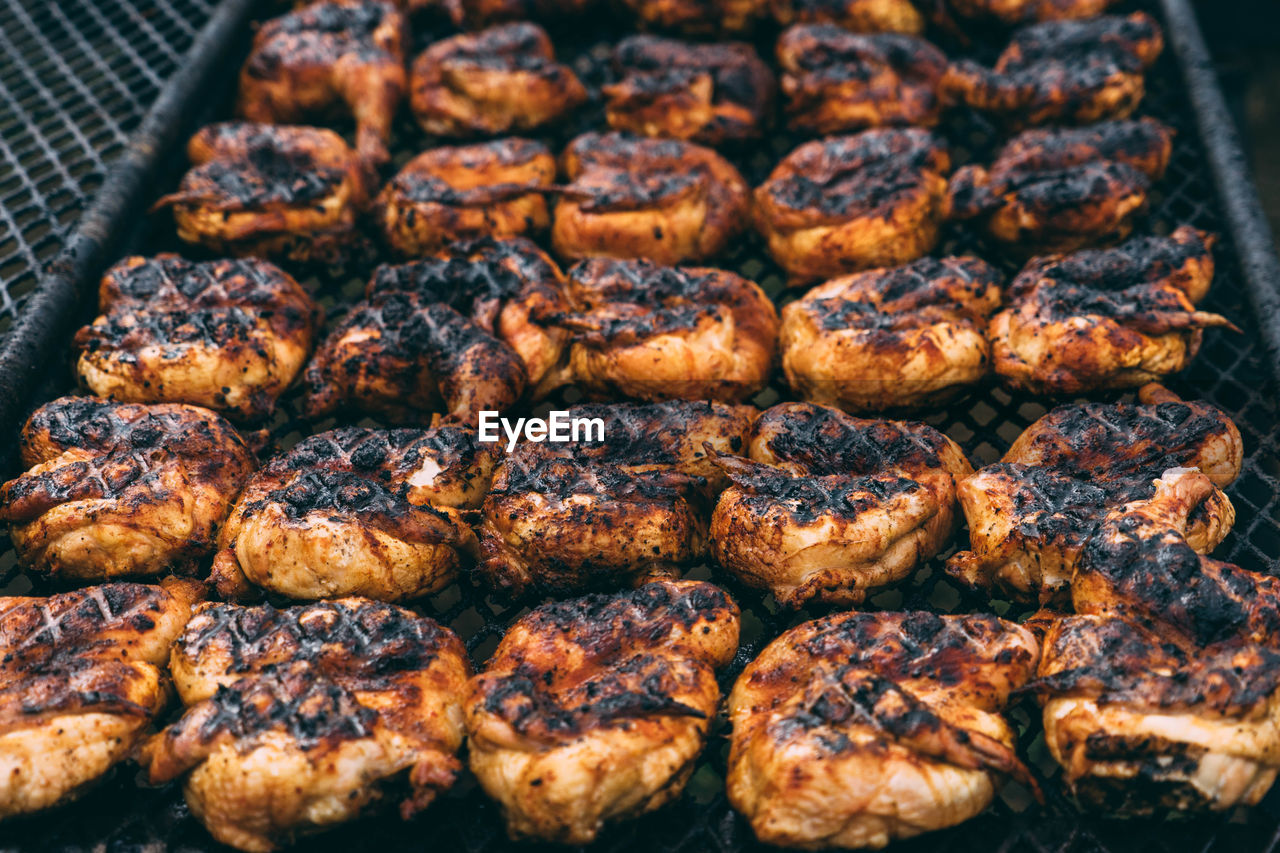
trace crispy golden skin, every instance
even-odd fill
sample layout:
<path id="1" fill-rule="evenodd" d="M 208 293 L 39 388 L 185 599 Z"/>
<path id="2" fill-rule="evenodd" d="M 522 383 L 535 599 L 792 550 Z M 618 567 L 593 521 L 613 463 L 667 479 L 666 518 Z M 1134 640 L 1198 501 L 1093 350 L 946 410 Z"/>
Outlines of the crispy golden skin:
<path id="1" fill-rule="evenodd" d="M 721 697 L 713 671 L 731 661 L 738 647 L 739 609 L 724 592 L 711 584 L 691 581 L 654 582 L 629 592 L 585 597 L 541 606 L 513 625 L 482 672 L 470 681 L 465 706 L 471 769 L 487 793 L 501 803 L 510 835 L 573 844 L 592 843 L 605 823 L 628 819 L 658 808 L 679 796 L 707 739 Z"/>
<path id="2" fill-rule="evenodd" d="M 556 171 L 555 161 L 549 150 L 540 143 L 515 137 L 472 145 L 435 147 L 415 157 L 382 189 L 373 206 L 372 217 L 389 247 L 403 257 L 414 258 L 431 254 L 454 241 L 483 237 L 533 236 L 548 229 L 550 219 L 544 192 L 551 187 Z"/>
<path id="3" fill-rule="evenodd" d="M 1145 497 L 1111 510 L 1083 550 L 1070 588 L 1077 615 L 1060 618 L 1048 631 L 1035 689 L 1044 705 L 1045 744 L 1065 770 L 1065 780 L 1084 804 L 1111 812 L 1146 814 L 1167 808 L 1223 810 L 1259 802 L 1271 786 L 1280 768 L 1280 588 L 1275 578 L 1202 556 L 1187 539 L 1193 516 L 1219 493 L 1213 481 L 1197 469 L 1175 468 L 1165 471 Z"/>
<path id="4" fill-rule="evenodd" d="M 592 259 L 570 269 L 568 294 L 573 309 L 559 322 L 573 332 L 570 366 L 576 384 L 589 395 L 604 399 L 618 395 L 646 400 L 699 399 L 739 402 L 755 394 L 768 383 L 778 332 L 777 309 L 758 285 L 732 273 L 708 268 L 659 266 L 644 260 Z"/>
<path id="5" fill-rule="evenodd" d="M 184 793 L 192 812 L 219 842 L 253 853 L 278 849 L 298 837 L 354 819 L 381 798 L 386 782 L 407 777 L 409 792 L 399 809 L 405 819 L 428 806 L 437 794 L 450 788 L 461 765 L 455 756 L 463 737 L 460 697 L 472 670 L 464 646 L 453 632 L 408 610 L 358 598 L 283 609 L 209 603 L 196 613 L 174 650 L 171 667 L 187 712 L 175 723 L 146 743 L 141 760 L 153 784 L 185 776 Z"/>
<path id="6" fill-rule="evenodd" d="M 1108 509 L 1152 495 L 1152 481 L 1169 467 L 1198 466 L 1221 488 L 1239 476 L 1243 452 L 1239 430 L 1223 412 L 1205 403 L 1185 403 L 1158 385 L 1148 385 L 1139 391 L 1141 403 L 1061 405 L 1034 423 L 1021 435 L 999 463 L 985 467 L 959 484 L 958 495 L 969 526 L 971 548 L 949 558 L 946 571 L 975 587 L 994 588 L 1017 599 L 1061 604 L 1082 550 Z M 1220 490 L 1205 500 L 1191 519 L 1187 537 L 1197 550 L 1208 553 L 1227 535 L 1234 521 L 1234 509 Z"/>
<path id="7" fill-rule="evenodd" d="M 206 409 L 180 404 L 145 405 L 117 403 L 94 397 L 61 397 L 35 411 L 23 428 L 18 447 L 27 472 L 0 487 L 0 519 L 9 523 L 12 542 L 20 562 L 32 570 L 62 580 L 98 580 L 190 568 L 213 548 L 216 534 L 238 492 L 255 467 L 254 456 L 227 420 Z"/>
<path id="8" fill-rule="evenodd" d="M 298 262 L 342 261 L 354 240 L 357 217 L 367 204 L 369 178 L 357 154 L 336 133 L 319 128 L 239 122 L 224 122 L 207 126 L 194 135 L 187 146 L 192 169 L 184 175 L 177 191 L 158 200 L 153 208 L 172 207 L 179 238 L 189 243 L 200 244 L 214 252 L 236 256 L 281 258 Z"/>
<path id="9" fill-rule="evenodd" d="M 874 267 L 893 266 L 911 261 L 929 252 L 937 242 L 940 221 L 947 215 L 947 179 L 951 159 L 942 141 L 923 129 L 881 129 L 801 144 L 777 165 L 766 182 L 754 190 L 753 219 L 775 261 L 787 271 L 793 283 L 802 283 Z"/>
<path id="10" fill-rule="evenodd" d="M 411 264 L 378 267 L 366 288 L 367 298 L 354 306 L 320 346 L 306 373 L 307 393 L 303 406 L 313 418 L 347 406 L 386 414 L 394 420 L 412 421 L 434 411 L 443 423 L 475 423 L 480 410 L 507 410 L 529 390 L 534 398 L 564 382 L 562 358 L 567 335 L 561 330 L 545 325 L 567 307 L 561 272 L 545 254 L 523 239 L 458 243 L 433 258 Z"/>
<path id="11" fill-rule="evenodd" d="M 46 597 L 0 597 L 0 820 L 48 808 L 74 798 L 129 754 L 170 698 L 162 670 L 173 643 L 190 616 L 192 603 L 199 598 L 204 588 L 192 581 L 167 580 L 161 587 L 128 583 L 107 584 Z"/>
<path id="12" fill-rule="evenodd" d="M 492 478 L 495 461 L 490 445 L 480 445 L 474 432 L 457 426 L 428 430 L 347 428 L 314 435 L 271 461 L 247 483 L 221 532 L 211 574 L 222 597 L 246 599 L 261 595 L 260 589 L 302 601 L 356 595 L 388 601 L 413 599 L 439 591 L 454 578 L 465 556 L 476 553 L 475 535 L 457 510 L 478 508 Z"/>
<path id="13" fill-rule="evenodd" d="M 780 403 L 758 416 L 748 437 L 751 462 L 727 456 L 715 457 L 733 484 L 720 495 L 710 523 L 711 551 L 721 566 L 752 587 L 768 589 L 783 606 L 797 608 L 814 601 L 849 606 L 863 603 L 869 594 L 900 581 L 943 546 L 957 527 L 956 482 L 972 474 L 972 468 L 957 444 L 924 423 L 856 419 L 836 410 L 805 403 Z"/>
<path id="14" fill-rule="evenodd" d="M 1018 275 L 1009 289 L 1010 306 L 992 319 L 989 332 L 995 369 L 1007 386 L 1040 394 L 1076 394 L 1097 389 L 1128 388 L 1159 380 L 1184 368 L 1198 352 L 1205 327 L 1236 328 L 1221 315 L 1196 310 L 1193 303 L 1206 295 L 1214 270 L 1212 250 L 1216 237 L 1184 225 L 1167 237 L 1139 237 L 1110 250 L 1087 250 L 1035 259 Z"/>
<path id="15" fill-rule="evenodd" d="M 674 31 L 688 35 L 744 34 L 750 32 L 766 14 L 767 0 L 621 0 L 621 7 L 633 14 L 640 28 Z"/>
<path id="16" fill-rule="evenodd" d="M 620 41 L 613 53 L 613 67 L 621 80 L 604 88 L 606 118 L 611 128 L 645 136 L 679 138 L 712 146 L 759 138 L 771 121 L 774 100 L 775 78 L 750 45 L 743 42 L 702 44 L 638 34 Z"/>
<path id="17" fill-rule="evenodd" d="M 645 404 L 580 405 L 569 408 L 568 417 L 602 420 L 603 438 L 588 432 L 572 443 L 523 443 L 501 461 L 483 508 L 479 529 L 481 559 L 475 570 L 481 583 L 507 597 L 518 598 L 535 592 L 570 593 L 632 585 L 667 575 L 699 558 L 705 550 L 706 524 L 702 507 L 708 496 L 723 485 L 724 476 L 709 458 L 706 445 L 721 453 L 741 452 L 754 408 L 705 402 L 675 401 Z"/>
<path id="18" fill-rule="evenodd" d="M 1133 121 L 1106 122 L 1080 129 L 1043 129 L 1026 131 L 1005 144 L 989 168 L 968 164 L 953 175 L 949 190 L 951 215 L 961 219 L 979 218 L 986 230 L 1011 253 L 1024 256 L 1047 251 L 1068 251 L 1126 237 L 1133 229 L 1134 221 L 1146 211 L 1150 186 L 1164 175 L 1172 150 L 1173 130 L 1150 118 Z"/>
<path id="19" fill-rule="evenodd" d="M 993 24 L 1011 26 L 1058 20 L 1081 20 L 1094 18 L 1106 12 L 1118 0 L 933 0 L 935 18 L 945 25 L 965 27 L 974 27 Z"/>
<path id="20" fill-rule="evenodd" d="M 946 56 L 929 42 L 915 36 L 889 33 L 860 36 L 832 24 L 800 24 L 787 29 L 778 40 L 776 51 L 781 71 L 781 90 L 786 99 L 787 122 L 792 129 L 813 134 L 826 135 L 886 126 L 935 126 L 939 122 L 943 105 L 939 95 L 939 84 L 947 66 Z"/>
<path id="21" fill-rule="evenodd" d="M 551 237 L 554 250 L 560 257 L 578 259 L 593 257 L 646 258 L 661 265 L 705 260 L 721 253 L 746 225 L 748 213 L 748 187 L 735 167 L 711 149 L 679 140 L 637 138 L 625 133 L 587 133 L 576 138 L 563 153 L 562 169 L 570 184 L 562 188 L 555 209 Z"/>
<path id="22" fill-rule="evenodd" d="M 1127 16 L 1102 16 L 1086 20 L 1052 20 L 1018 29 L 992 70 L 966 59 L 953 63 L 942 80 L 942 90 L 947 97 L 989 115 L 1014 128 L 1053 123 L 1085 124 L 1101 120 L 1125 118 L 1134 111 L 1145 94 L 1144 71 L 1155 63 L 1164 46 L 1160 27 L 1149 15 L 1140 12 Z"/>
<path id="23" fill-rule="evenodd" d="M 387 148 L 395 116 L 406 87 L 405 52 L 406 23 L 396 4 L 382 0 L 324 0 L 265 22 L 256 32 L 250 54 L 241 72 L 238 110 L 246 120 L 265 123 L 292 123 L 346 113 L 354 117 L 357 128 L 357 151 L 369 165 L 380 165 L 389 159 Z"/>
<path id="24" fill-rule="evenodd" d="M 75 335 L 75 346 L 80 352 L 76 368 L 80 382 L 94 394 L 123 401 L 144 403 L 177 402 L 203 406 L 242 420 L 259 420 L 271 414 L 280 395 L 291 385 L 305 363 L 324 312 L 293 278 L 271 263 L 257 259 L 190 262 L 172 253 L 150 257 L 130 256 L 107 271 L 99 287 L 99 317 Z"/>
<path id="25" fill-rule="evenodd" d="M 770 10 L 776 21 L 783 26 L 794 24 L 834 24 L 855 33 L 895 33 L 918 34 L 924 30 L 925 20 L 912 0 L 770 0 Z"/>
<path id="26" fill-rule="evenodd" d="M 783 368 L 790 386 L 806 400 L 856 411 L 879 411 L 933 406 L 950 399 L 985 376 L 990 364 L 990 350 L 985 333 L 988 316 L 999 307 L 1001 274 L 976 256 L 938 258 L 926 257 L 900 267 L 868 271 L 831 280 L 784 307 L 779 341 Z"/>
<path id="27" fill-rule="evenodd" d="M 555 123 L 587 101 L 587 91 L 569 67 L 556 62 L 552 43 L 544 30 L 535 24 L 524 22 L 496 25 L 476 33 L 465 33 L 433 43 L 412 64 L 410 107 L 426 133 L 437 136 L 492 135 L 528 131 Z"/>
<path id="28" fill-rule="evenodd" d="M 809 849 L 884 847 L 891 841 L 958 824 L 982 812 L 994 797 L 999 776 L 1012 776 L 1039 793 L 1035 781 L 1015 753 L 1015 732 L 1001 714 L 1010 698 L 1035 672 L 1040 650 L 1032 632 L 990 615 L 946 616 L 917 612 L 843 613 L 804 623 L 776 639 L 742 672 L 728 700 L 732 731 L 727 790 L 731 804 L 748 819 L 758 839 L 768 844 Z"/>

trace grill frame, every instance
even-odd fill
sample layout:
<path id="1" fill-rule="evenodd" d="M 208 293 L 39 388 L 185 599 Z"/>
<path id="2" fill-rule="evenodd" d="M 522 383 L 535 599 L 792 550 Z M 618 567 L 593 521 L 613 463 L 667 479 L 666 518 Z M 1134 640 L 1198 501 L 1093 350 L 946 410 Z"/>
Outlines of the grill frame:
<path id="1" fill-rule="evenodd" d="M 1225 343 L 1212 332 L 1197 362 L 1171 386 L 1192 398 L 1203 382 L 1211 400 L 1245 398 L 1232 408 L 1245 432 L 1250 468 L 1228 492 L 1246 517 L 1216 555 L 1275 572 L 1280 551 L 1275 483 L 1280 482 L 1275 406 L 1264 390 L 1280 381 L 1280 266 L 1236 135 L 1188 0 L 1158 0 L 1171 50 L 1156 69 L 1168 96 L 1175 61 L 1192 109 L 1183 112 L 1174 164 L 1157 206 L 1171 213 L 1185 208 L 1198 225 L 1215 223 L 1225 239 L 1219 252 L 1220 276 L 1206 306 L 1242 320 L 1246 311 L 1263 347 Z M 252 0 L 223 0 L 193 43 L 180 70 L 171 77 L 73 232 L 28 296 L 20 316 L 0 338 L 0 434 L 12 435 L 31 406 L 69 387 L 65 338 L 88 311 L 97 276 L 124 250 L 176 248 L 167 220 L 137 216 L 155 188 L 170 186 L 182 169 L 181 142 L 197 120 L 215 116 L 234 74 L 216 74 L 244 43 Z M 1053 783 L 1046 809 L 1028 808 L 1025 793 L 1008 786 L 988 813 L 960 827 L 897 845 L 894 849 L 1048 851 L 1105 850 L 1272 850 L 1280 848 L 1280 790 L 1249 813 L 1184 820 L 1114 821 L 1078 814 Z M 76 805 L 7 825 L 0 850 L 187 849 L 217 848 L 187 811 L 178 787 L 139 791 L 128 768 L 119 768 L 113 778 Z M 656 813 L 609 830 L 591 850 L 762 850 L 743 820 L 728 810 L 720 777 L 728 747 L 722 720 L 685 797 Z M 470 852 L 506 847 L 497 808 L 467 779 L 421 819 L 404 825 L 388 815 L 343 827 L 312 842 L 319 846 L 353 850 L 407 849 L 424 838 Z M 958 436 L 977 465 L 993 461 L 1017 434 L 1003 429 L 1035 418 L 1045 402 L 1003 394 L 987 385 L 973 396 L 926 420 Z M 480 663 L 517 610 L 498 607 L 460 586 L 458 593 L 438 596 L 422 610 L 451 624 L 467 623 L 468 648 Z M 982 605 L 982 598 L 944 583 L 936 558 L 927 577 L 876 601 L 877 606 L 930 606 L 959 612 Z M 767 600 L 716 574 L 748 611 L 747 640 L 723 685 L 779 630 L 805 617 L 770 612 Z M 1050 767 L 1030 708 L 1022 706 L 1012 712 L 1024 733 L 1019 749 L 1042 771 Z M 745 171 L 758 182 L 761 163 L 779 160 L 795 141 L 781 136 L 772 146 L 763 145 Z M 349 275 L 325 288 L 326 301 L 353 300 L 360 283 Z M 0 584 L 15 590 L 13 557 L 0 536 Z M 731 254 L 722 264 L 735 270 L 753 262 L 751 247 Z M 288 444 L 298 438 L 292 419 L 274 424 L 275 437 Z M 982 241 L 950 235 L 951 247 L 982 249 Z M 766 269 L 761 281 L 776 294 L 780 278 Z M 1222 290 L 1242 284 L 1248 304 Z M 589 49 L 579 56 L 588 74 L 592 63 Z M 0 471 L 10 472 L 14 460 L 0 458 Z M 194 93 L 219 93 L 199 104 Z M 1202 151 L 1204 164 L 1188 165 Z M 0 442 L 0 457 L 14 448 Z"/>

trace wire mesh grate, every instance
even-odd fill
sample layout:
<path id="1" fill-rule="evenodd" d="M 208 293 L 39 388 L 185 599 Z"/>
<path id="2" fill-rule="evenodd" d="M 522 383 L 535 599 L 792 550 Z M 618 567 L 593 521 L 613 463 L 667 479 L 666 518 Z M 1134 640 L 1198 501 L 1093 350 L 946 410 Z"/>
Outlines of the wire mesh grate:
<path id="1" fill-rule="evenodd" d="M 0 73 L 17 118 L 0 118 L 0 206 L 10 232 L 0 239 L 0 280 L 20 281 L 57 246 L 57 234 L 74 216 L 149 97 L 207 9 L 205 2 L 113 2 L 89 8 L 76 1 L 56 10 L 0 9 Z M 1149 75 L 1149 94 L 1142 111 L 1170 124 L 1179 132 L 1169 172 L 1153 196 L 1148 230 L 1163 234 L 1184 223 L 1220 233 L 1218 276 L 1204 307 L 1235 320 L 1244 334 L 1211 330 L 1194 365 L 1168 385 L 1185 397 L 1213 402 L 1233 416 L 1244 437 L 1246 455 L 1241 478 L 1227 490 L 1238 510 L 1236 528 L 1214 555 L 1254 570 L 1275 571 L 1280 561 L 1280 447 L 1276 390 L 1246 298 L 1241 273 L 1220 213 L 1175 59 L 1167 53 Z M 964 825 L 897 845 L 898 850 L 1086 853 L 1127 850 L 1271 851 L 1280 849 L 1280 793 L 1253 810 L 1200 818 L 1117 821 L 1079 814 L 1056 782 L 1034 707 L 1023 704 L 1010 712 L 1021 733 L 1020 750 L 1047 779 L 1048 805 L 1039 809 L 1021 786 L 1005 785 L 989 812 Z M 207 849 L 214 846 L 197 821 L 190 818 L 178 788 L 138 789 L 130 769 L 123 768 L 79 804 L 7 827 L 0 850 L 68 850 Z M 727 729 L 722 719 L 682 798 L 659 812 L 609 829 L 592 850 L 747 851 L 763 849 L 725 799 L 723 776 L 728 749 Z M 307 845 L 355 851 L 420 848 L 425 840 L 445 850 L 488 851 L 507 847 L 498 809 L 467 778 L 418 820 L 405 824 L 388 814 L 339 828 Z M 922 418 L 959 442 L 976 466 L 996 461 L 1024 428 L 1045 412 L 1052 402 L 1008 393 L 988 381 L 963 400 Z M 522 609 L 495 601 L 462 581 L 421 605 L 421 611 L 455 628 L 481 664 Z M 1019 607 L 967 591 L 943 573 L 943 560 L 965 539 L 965 533 L 901 587 L 874 595 L 869 607 L 922 607 L 945 612 L 991 610 L 1003 616 L 1020 616 Z M 744 664 L 783 629 L 819 613 L 780 611 L 772 600 L 703 565 L 689 574 L 723 583 L 743 605 L 743 647 L 721 682 L 726 689 Z M 592 87 L 608 80 L 609 45 L 621 31 L 553 32 L 558 51 Z M 360 295 L 366 270 L 356 266 L 311 274 L 305 281 L 328 310 L 330 328 Z M 761 283 L 770 294 L 784 300 L 782 275 L 754 239 L 746 239 L 719 263 Z M 287 448 L 307 435 L 339 425 L 332 419 L 308 423 L 291 395 L 268 428 L 275 448 Z M 995 135 L 978 119 L 946 126 L 957 164 L 989 157 Z M 753 184 L 799 141 L 783 133 L 752 149 L 729 152 Z M 7 81 L 33 76 L 30 56 L 9 51 L 17 27 L 43 26 L 48 50 L 58 53 L 24 89 Z M 164 217 L 144 223 L 131 251 L 193 250 L 177 244 Z M 999 252 L 967 228 L 947 232 L 943 252 L 973 252 L 996 261 Z M 407 119 L 397 130 L 396 165 L 429 144 Z M 0 549 L 0 577 L 14 593 L 32 588 L 32 580 L 18 573 L 12 550 Z M 559 147 L 573 134 L 602 125 L 598 103 L 547 142 Z M 0 291 L 0 333 L 23 291 Z M 785 387 L 774 386 L 754 399 L 762 407 L 790 397 Z M 50 95 L 60 100 L 46 127 L 38 106 Z M 79 81 L 60 81 L 60 68 L 84 75 Z M 1150 0 L 1121 6 L 1156 11 Z M 569 390 L 554 405 L 576 400 Z M 28 217 L 19 231 L 15 211 Z M 177 154 L 171 172 L 182 168 Z"/>

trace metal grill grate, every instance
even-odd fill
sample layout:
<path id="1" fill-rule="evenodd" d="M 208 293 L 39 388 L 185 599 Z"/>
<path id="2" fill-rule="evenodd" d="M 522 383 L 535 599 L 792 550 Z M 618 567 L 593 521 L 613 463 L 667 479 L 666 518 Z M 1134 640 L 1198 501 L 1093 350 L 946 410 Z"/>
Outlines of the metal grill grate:
<path id="1" fill-rule="evenodd" d="M 31 13 L 8 7 L 0 15 L 3 80 L 32 75 L 30 51 L 16 61 L 7 43 L 19 22 L 37 14 L 63 60 L 48 58 L 46 68 L 88 68 L 84 82 L 59 84 L 53 71 L 36 75 L 13 118 L 0 118 L 6 172 L 0 174 L 0 201 L 15 219 L 25 207 L 10 205 L 8 194 L 29 191 L 27 224 L 4 220 L 15 234 L 27 234 L 46 222 L 41 243 L 0 241 L 1 265 L 18 265 L 0 278 L 16 282 L 57 246 L 56 232 L 91 190 L 68 179 L 99 176 L 158 80 L 180 51 L 174 35 L 167 51 L 154 47 L 152 73 L 136 69 L 141 59 L 118 44 L 142 45 L 176 25 L 159 23 L 179 10 L 199 19 L 206 6 L 160 0 L 101 14 L 68 2 L 62 10 Z M 1246 457 L 1241 479 L 1227 490 L 1239 511 L 1235 530 L 1214 555 L 1254 570 L 1275 570 L 1280 562 L 1280 444 L 1275 386 L 1245 294 L 1244 280 L 1220 211 L 1175 60 L 1167 54 L 1150 74 L 1150 93 L 1142 111 L 1173 125 L 1179 133 L 1169 173 L 1154 195 L 1149 230 L 1164 234 L 1182 222 L 1222 233 L 1218 276 L 1205 308 L 1227 315 L 1245 330 L 1240 336 L 1211 329 L 1194 365 L 1169 385 L 1181 395 L 1218 404 L 1235 419 L 1244 437 Z M 1019 706 L 1011 715 L 1023 733 L 1021 751 L 1049 778 L 1049 806 L 1040 810 L 1019 786 L 1005 786 L 989 812 L 966 825 L 899 845 L 895 850 L 1002 851 L 1030 853 L 1133 850 L 1269 851 L 1280 848 L 1280 792 L 1249 812 L 1203 818 L 1117 822 L 1078 814 L 1052 779 L 1055 770 L 1040 737 L 1035 707 Z M 6 827 L 0 850 L 62 850 L 207 849 L 214 845 L 188 814 L 177 787 L 140 791 L 125 768 L 76 806 Z M 609 830 L 592 850 L 758 851 L 748 826 L 729 809 L 722 789 L 728 731 L 720 720 L 703 760 L 681 800 L 653 815 Z M 403 849 L 497 850 L 507 846 L 497 809 L 466 779 L 417 821 L 405 824 L 388 815 L 340 828 L 310 844 L 352 851 Z M 989 382 L 971 396 L 924 419 L 960 442 L 976 466 L 993 462 L 1051 402 L 1007 394 Z M 461 633 L 477 662 L 482 662 L 519 611 L 497 604 L 463 582 L 423 604 L 422 609 Z M 1019 615 L 1017 608 L 968 592 L 946 578 L 940 567 L 951 548 L 920 571 L 906 586 L 873 597 L 876 608 L 923 607 L 948 612 L 991 609 L 1002 615 Z M 744 606 L 743 648 L 722 682 L 726 689 L 746 662 L 783 629 L 814 614 L 779 613 L 772 601 L 703 566 L 690 574 L 723 582 Z M 37 104 L 46 97 L 86 87 L 88 97 L 114 98 L 115 124 L 89 106 L 80 121 L 102 126 L 60 135 L 56 128 L 26 146 L 28 161 L 12 160 L 13 140 L 42 126 Z M 611 33 L 553 33 L 559 50 L 590 85 L 604 81 Z M 362 270 L 332 270 L 306 279 L 330 312 L 330 326 L 362 291 Z M 782 293 L 782 276 L 754 240 L 746 240 L 720 263 L 758 281 L 775 297 Z M 291 396 L 269 428 L 279 448 L 335 425 L 333 419 L 308 424 Z M 947 127 L 957 161 L 986 158 L 994 137 L 976 119 Z M 757 182 L 797 141 L 780 134 L 756 149 L 734 156 L 750 181 Z M 177 250 L 168 220 L 155 219 L 137 229 L 131 251 Z M 994 260 L 999 255 L 966 228 L 955 228 L 946 235 L 945 252 L 972 251 Z M 82 65 L 77 53 L 91 44 L 87 37 L 57 30 L 64 18 L 91 29 L 105 52 Z M 17 574 L 11 549 L 0 549 L 0 576 L 14 592 L 31 588 L 30 580 Z M 427 144 L 407 120 L 398 132 L 397 164 Z M 552 144 L 599 123 L 599 111 L 588 110 Z M 786 398 L 786 388 L 772 388 L 755 399 L 762 407 Z M 4 329 L 19 291 L 5 293 L 0 328 Z M 68 192 L 65 208 L 40 203 L 59 191 Z M 101 156 L 92 153 L 102 127 L 111 132 Z M 71 126 L 75 112 L 55 110 L 53 118 Z M 61 161 L 33 175 L 39 156 Z M 98 32 L 104 20 L 114 21 L 117 35 Z M 1152 0 L 1123 6 L 1156 10 Z M 574 401 L 569 391 L 556 404 Z"/>

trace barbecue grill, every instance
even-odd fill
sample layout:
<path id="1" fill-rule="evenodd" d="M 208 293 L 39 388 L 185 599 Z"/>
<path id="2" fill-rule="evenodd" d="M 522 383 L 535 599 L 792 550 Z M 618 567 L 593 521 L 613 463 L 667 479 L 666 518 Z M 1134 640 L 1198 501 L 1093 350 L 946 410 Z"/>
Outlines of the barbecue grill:
<path id="1" fill-rule="evenodd" d="M 144 214 L 153 197 L 173 186 L 185 165 L 182 144 L 197 124 L 228 115 L 229 97 L 247 42 L 252 0 L 69 0 L 57 4 L 0 0 L 0 437 L 0 475 L 12 475 L 15 432 L 31 407 L 71 388 L 69 332 L 92 315 L 96 280 L 103 268 L 128 253 L 180 250 L 168 216 Z M 1168 174 L 1155 190 L 1148 230 L 1163 234 L 1182 222 L 1222 234 L 1215 285 L 1202 307 L 1236 321 L 1244 334 L 1211 331 L 1191 368 L 1167 384 L 1180 395 L 1217 404 L 1237 422 L 1247 450 L 1240 479 L 1227 490 L 1239 513 L 1236 528 L 1214 555 L 1259 572 L 1280 570 L 1280 405 L 1274 392 L 1280 379 L 1280 267 L 1188 0 L 1145 0 L 1120 5 L 1121 12 L 1144 8 L 1161 18 L 1170 47 L 1148 76 L 1148 95 L 1140 112 L 1166 121 L 1179 132 Z M 1272 850 L 1280 846 L 1280 788 L 1253 810 L 1190 819 L 1175 814 L 1123 822 L 1080 813 L 1062 790 L 1039 732 L 1037 708 L 1023 703 L 1009 713 L 1021 732 L 1020 752 L 1048 779 L 1043 809 L 1016 783 L 1005 786 L 986 815 L 955 828 L 896 845 L 897 850 L 1103 851 Z M 3 825 L 0 850 L 204 850 L 218 847 L 186 810 L 179 787 L 140 789 L 127 765 L 71 806 Z M 721 720 L 682 799 L 657 812 L 606 831 L 593 850 L 740 851 L 763 849 L 728 805 L 722 789 L 728 730 Z M 309 840 L 308 845 L 351 851 L 405 849 L 496 850 L 508 846 L 497 808 L 466 778 L 418 819 L 406 824 L 388 812 Z M 1014 439 L 1053 403 L 1005 392 L 989 381 L 962 400 L 922 418 L 960 443 L 976 466 L 996 461 Z M 966 533 L 900 588 L 876 594 L 868 606 L 1021 615 L 1019 607 L 971 593 L 946 576 L 941 566 Z M 480 664 L 521 610 L 496 603 L 462 581 L 419 608 L 459 632 Z M 723 583 L 744 607 L 742 649 L 722 680 L 726 690 L 746 662 L 782 630 L 817 613 L 782 612 L 769 598 L 703 566 L 691 574 Z M 623 33 L 594 18 L 587 26 L 551 28 L 558 51 L 591 87 L 607 79 L 608 45 Z M 307 279 L 334 320 L 360 294 L 368 258 L 356 257 L 342 268 L 316 271 Z M 717 263 L 757 281 L 774 297 L 784 301 L 783 276 L 755 240 L 745 240 Z M 798 141 L 783 132 L 754 147 L 727 152 L 754 185 Z M 974 117 L 945 127 L 958 163 L 986 158 L 996 140 L 993 130 Z M 290 394 L 269 426 L 272 440 L 282 448 L 334 424 L 331 419 L 308 424 Z M 0 533 L 0 586 L 12 594 L 49 586 L 20 572 L 8 542 Z M 971 251 L 996 261 L 1000 253 L 967 228 L 948 231 L 943 251 Z M 406 117 L 397 131 L 395 166 L 428 144 Z M 548 140 L 555 145 L 602 121 L 597 105 Z M 789 397 L 778 385 L 756 397 L 761 406 Z M 998 45 L 974 45 L 969 51 L 989 59 Z M 556 406 L 575 400 L 572 389 L 555 401 Z"/>

